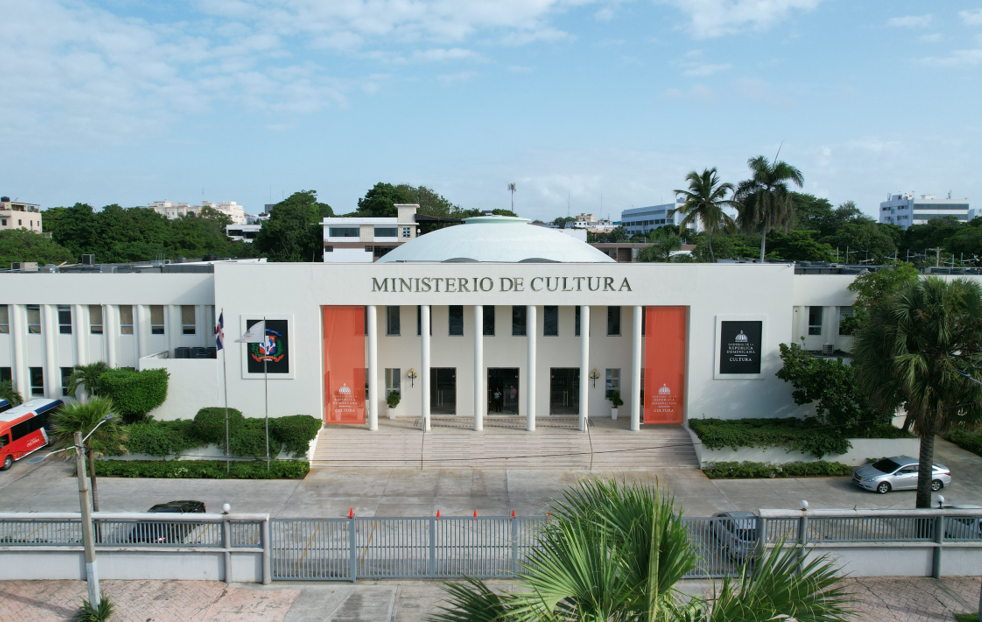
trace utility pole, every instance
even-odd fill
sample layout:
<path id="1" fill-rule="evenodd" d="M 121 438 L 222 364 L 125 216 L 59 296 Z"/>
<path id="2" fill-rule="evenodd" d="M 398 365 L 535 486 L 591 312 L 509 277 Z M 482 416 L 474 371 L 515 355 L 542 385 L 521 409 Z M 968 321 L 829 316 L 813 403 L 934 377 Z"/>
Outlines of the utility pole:
<path id="1" fill-rule="evenodd" d="M 85 561 L 89 602 L 93 608 L 98 609 L 101 597 L 94 545 L 93 523 L 91 509 L 89 502 L 89 492 L 88 481 L 85 475 L 85 463 L 83 443 L 81 433 L 77 430 L 74 434 L 75 453 L 78 487 L 82 522 L 81 526 Z"/>

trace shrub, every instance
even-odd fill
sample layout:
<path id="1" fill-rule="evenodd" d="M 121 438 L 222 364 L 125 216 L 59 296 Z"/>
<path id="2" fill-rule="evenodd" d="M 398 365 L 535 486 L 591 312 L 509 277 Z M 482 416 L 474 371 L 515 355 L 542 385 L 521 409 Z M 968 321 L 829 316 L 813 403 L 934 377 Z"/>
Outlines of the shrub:
<path id="1" fill-rule="evenodd" d="M 968 429 L 963 426 L 952 429 L 945 436 L 946 440 L 950 441 L 960 447 L 977 455 L 982 456 L 982 430 L 974 430 Z"/>
<path id="2" fill-rule="evenodd" d="M 83 605 L 79 610 L 75 619 L 79 622 L 103 622 L 110 619 L 114 611 L 114 605 L 103 591 L 100 595 L 100 601 L 98 606 L 94 606 L 87 600 L 83 599 Z"/>
<path id="3" fill-rule="evenodd" d="M 689 425 L 708 449 L 751 447 L 781 447 L 788 451 L 800 451 L 820 458 L 827 454 L 843 454 L 852 446 L 848 440 L 839 433 L 825 429 L 816 428 L 806 420 L 792 418 L 788 419 L 752 419 L 730 420 L 708 419 L 689 419 Z"/>
<path id="4" fill-rule="evenodd" d="M 138 478 L 192 478 L 217 479 L 303 479 L 309 471 L 309 464 L 304 461 L 272 461 L 268 472 L 265 461 L 234 461 L 230 463 L 230 473 L 226 473 L 226 462 L 221 460 L 213 461 L 183 461 L 179 460 L 159 461 L 128 461 L 96 460 L 96 471 L 98 476 Z"/>
<path id="5" fill-rule="evenodd" d="M 224 448 L 226 437 L 226 411 L 224 407 L 207 407 L 198 411 L 193 419 L 194 425 L 194 432 L 202 445 L 212 443 Z M 228 426 L 230 436 L 245 425 L 245 419 L 240 411 L 233 408 L 228 408 Z"/>
<path id="6" fill-rule="evenodd" d="M 131 423 L 143 420 L 149 412 L 158 407 L 166 400 L 169 372 L 164 369 L 154 369 L 139 371 L 127 368 L 111 369 L 98 377 L 98 394 L 111 400 L 116 413 L 120 415 L 125 423 Z"/>
<path id="7" fill-rule="evenodd" d="M 390 391 L 386 397 L 386 401 L 389 408 L 396 408 L 401 400 L 401 395 L 398 391 Z"/>
<path id="8" fill-rule="evenodd" d="M 270 420 L 270 435 L 282 444 L 282 449 L 293 457 L 305 456 L 311 442 L 318 434 L 322 426 L 321 420 L 308 415 L 293 415 L 295 416 L 280 417 Z M 399 395 L 394 392 L 389 395 Z"/>
<path id="9" fill-rule="evenodd" d="M 144 422 L 132 424 L 126 428 L 124 445 L 130 453 L 141 453 L 156 456 L 178 455 L 187 450 L 198 446 L 202 444 L 196 436 L 194 429 L 194 422 L 190 420 L 162 421 L 149 420 Z"/>
<path id="10" fill-rule="evenodd" d="M 824 461 L 812 462 L 794 462 L 783 464 L 777 464 L 758 462 L 723 462 L 711 463 L 703 469 L 708 478 L 715 479 L 777 478 L 843 476 L 851 474 L 853 467 L 841 463 Z"/>
<path id="11" fill-rule="evenodd" d="M 244 425 L 230 434 L 230 455 L 238 457 L 265 458 L 267 454 L 266 425 L 264 419 L 254 418 L 244 419 Z M 269 456 L 274 457 L 279 454 L 281 445 L 279 441 L 272 433 L 273 423 L 271 418 L 270 423 L 269 446 Z M 219 446 L 224 447 L 224 440 Z"/>
<path id="12" fill-rule="evenodd" d="M 619 390 L 613 390 L 610 397 L 610 401 L 613 408 L 618 408 L 624 404 Z"/>

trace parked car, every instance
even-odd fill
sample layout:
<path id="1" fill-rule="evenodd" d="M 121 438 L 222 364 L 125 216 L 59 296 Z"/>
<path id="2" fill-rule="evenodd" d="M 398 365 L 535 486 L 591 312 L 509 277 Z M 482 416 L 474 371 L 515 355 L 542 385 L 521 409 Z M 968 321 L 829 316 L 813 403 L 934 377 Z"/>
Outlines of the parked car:
<path id="1" fill-rule="evenodd" d="M 907 456 L 898 456 L 884 459 L 872 464 L 859 467 L 853 470 L 852 480 L 854 484 L 864 489 L 884 494 L 893 490 L 916 490 L 918 477 L 918 459 Z M 931 490 L 936 492 L 951 483 L 951 477 L 950 470 L 943 465 L 934 464 L 931 485 Z"/>
<path id="2" fill-rule="evenodd" d="M 978 517 L 946 517 L 944 525 L 945 537 L 957 540 L 982 540 L 982 518 Z M 961 510 L 982 510 L 982 506 L 974 505 L 960 505 L 944 504 L 942 509 Z"/>
<path id="3" fill-rule="evenodd" d="M 757 525 L 757 516 L 753 512 L 743 511 L 727 511 L 714 513 L 711 525 L 712 535 L 723 547 L 733 560 L 742 561 L 757 554 L 760 544 Z"/>
<path id="4" fill-rule="evenodd" d="M 128 538 L 129 542 L 155 543 L 160 544 L 166 543 L 177 544 L 184 543 L 193 530 L 201 526 L 201 523 L 185 522 L 165 522 L 147 521 L 136 523 Z M 149 509 L 147 513 L 172 514 L 205 513 L 206 509 L 204 502 L 191 500 L 179 500 L 155 505 Z"/>

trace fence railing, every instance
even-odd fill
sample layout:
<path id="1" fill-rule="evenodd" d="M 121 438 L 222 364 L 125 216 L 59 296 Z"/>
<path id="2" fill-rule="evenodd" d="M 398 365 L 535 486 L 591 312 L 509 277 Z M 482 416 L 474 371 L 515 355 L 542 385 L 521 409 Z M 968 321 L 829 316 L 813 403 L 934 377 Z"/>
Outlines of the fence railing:
<path id="1" fill-rule="evenodd" d="M 464 577 L 507 578 L 519 573 L 536 546 L 538 536 L 550 520 L 546 517 L 363 517 L 320 519 L 270 519 L 263 515 L 214 515 L 108 514 L 95 514 L 96 551 L 128 552 L 161 549 L 224 553 L 230 570 L 230 556 L 237 551 L 261 554 L 264 580 L 449 579 Z M 898 558 L 927 555 L 932 574 L 940 575 L 942 552 L 951 549 L 953 563 L 959 564 L 957 554 L 967 552 L 977 557 L 982 547 L 982 510 L 858 511 L 819 511 L 801 512 L 762 510 L 758 516 L 740 517 L 683 518 L 696 559 L 690 578 L 733 576 L 768 548 L 798 543 L 849 562 L 865 551 L 895 551 Z M 78 514 L 6 514 L 0 514 L 0 559 L 11 550 L 81 548 L 81 528 Z M 900 574 L 896 568 L 885 567 L 886 574 Z"/>

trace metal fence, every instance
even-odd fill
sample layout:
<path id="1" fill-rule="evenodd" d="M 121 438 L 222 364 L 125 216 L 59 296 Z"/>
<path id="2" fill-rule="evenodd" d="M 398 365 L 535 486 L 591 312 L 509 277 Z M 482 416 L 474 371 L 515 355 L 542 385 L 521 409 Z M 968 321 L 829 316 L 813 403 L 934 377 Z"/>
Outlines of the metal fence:
<path id="1" fill-rule="evenodd" d="M 536 546 L 538 536 L 550 519 L 543 517 L 429 517 L 415 518 L 361 517 L 329 519 L 271 519 L 258 515 L 227 516 L 213 515 L 122 515 L 98 514 L 95 519 L 96 549 L 120 551 L 175 547 L 206 551 L 261 551 L 269 580 L 449 579 L 462 577 L 507 578 L 519 572 Z M 835 555 L 864 544 L 933 549 L 937 574 L 943 549 L 982 548 L 982 510 L 856 511 L 798 513 L 762 510 L 759 516 L 744 518 L 683 518 L 695 556 L 695 565 L 688 578 L 733 576 L 769 547 L 801 543 Z M 0 556 L 7 549 L 75 547 L 81 546 L 81 528 L 78 514 L 7 514 L 0 514 Z"/>

